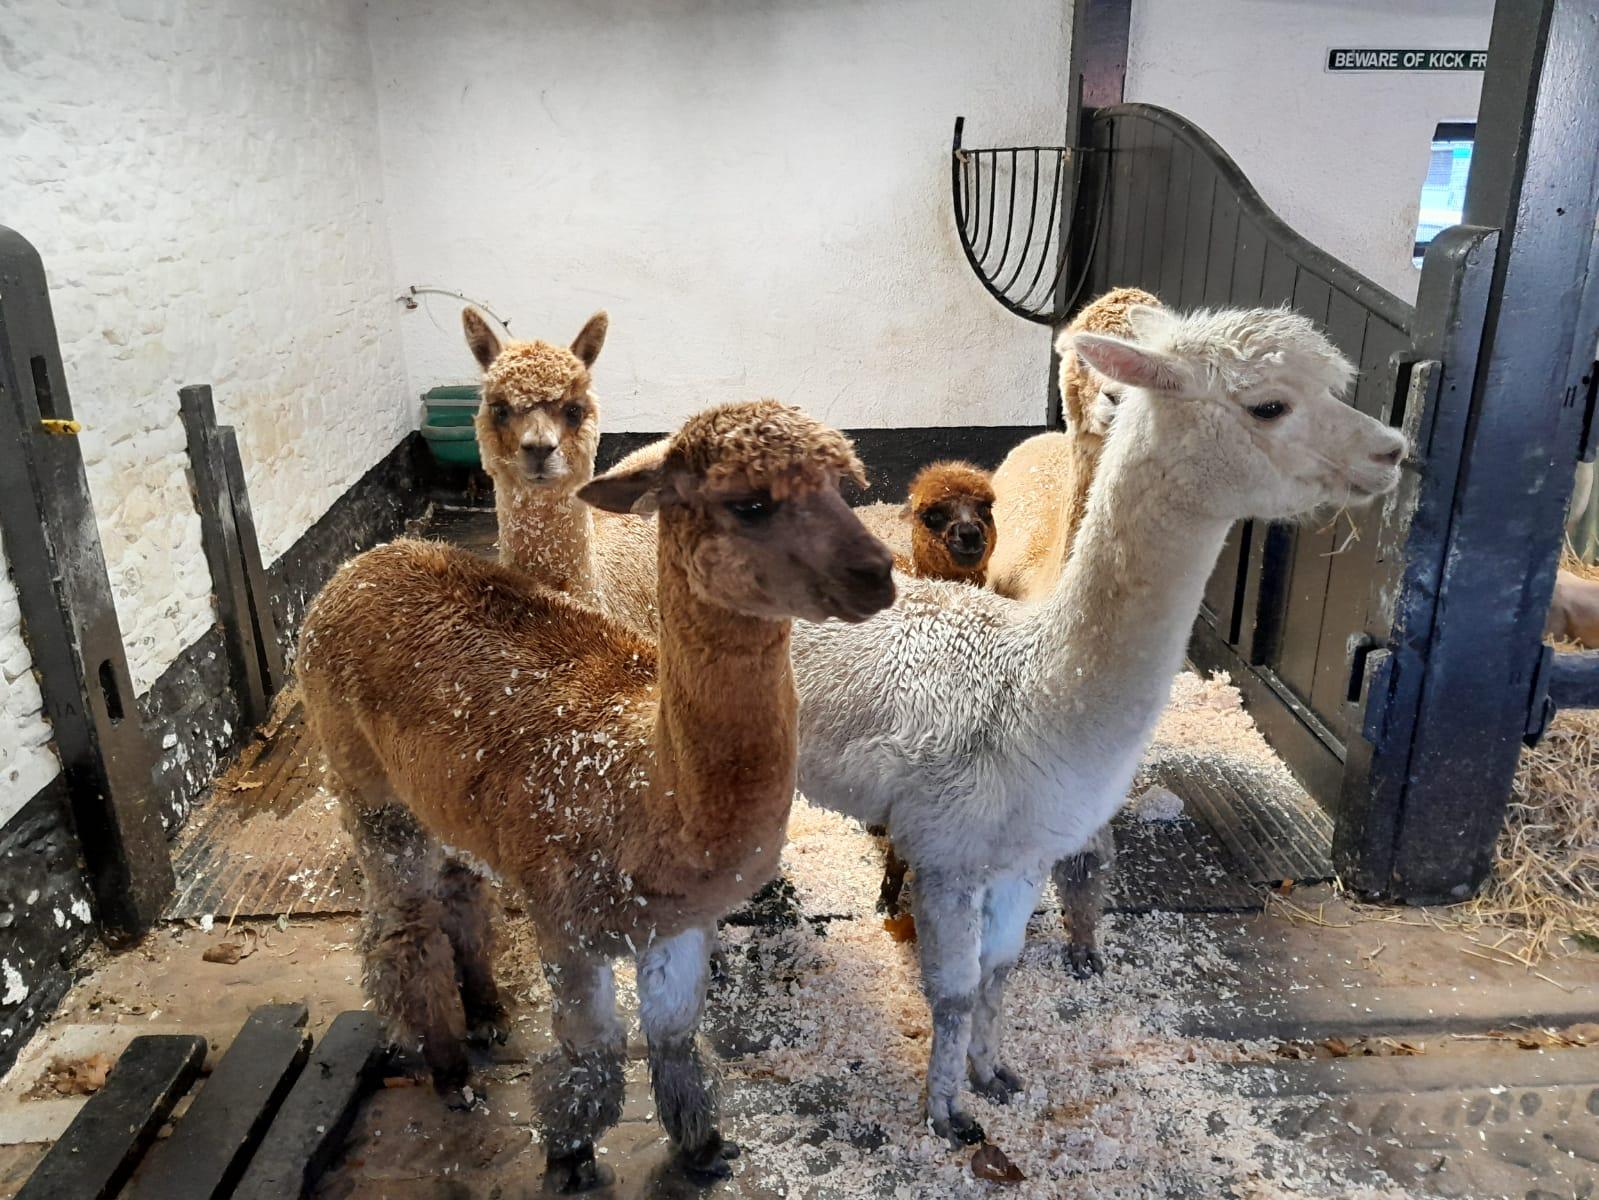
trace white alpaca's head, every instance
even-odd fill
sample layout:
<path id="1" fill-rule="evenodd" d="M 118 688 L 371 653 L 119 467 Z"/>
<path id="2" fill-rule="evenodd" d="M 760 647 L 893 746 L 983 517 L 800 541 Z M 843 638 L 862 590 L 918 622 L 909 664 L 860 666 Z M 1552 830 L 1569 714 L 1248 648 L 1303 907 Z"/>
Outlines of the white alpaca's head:
<path id="1" fill-rule="evenodd" d="M 1401 434 L 1341 400 L 1356 371 L 1309 319 L 1287 309 L 1203 310 L 1186 313 L 1138 306 L 1128 313 L 1133 340 L 1082 332 L 1072 342 L 1079 357 L 1121 392 L 1113 435 L 1146 439 L 1179 493 L 1172 500 L 1216 517 L 1286 519 L 1326 506 L 1365 502 L 1396 487 L 1407 443 Z"/>

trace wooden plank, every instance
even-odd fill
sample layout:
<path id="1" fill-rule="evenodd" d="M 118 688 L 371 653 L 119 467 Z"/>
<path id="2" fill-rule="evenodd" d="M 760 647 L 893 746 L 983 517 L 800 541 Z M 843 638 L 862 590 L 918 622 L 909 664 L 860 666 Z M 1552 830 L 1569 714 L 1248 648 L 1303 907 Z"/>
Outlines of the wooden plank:
<path id="1" fill-rule="evenodd" d="M 1193 161 L 1183 258 L 1182 279 L 1177 299 L 1178 305 L 1185 309 L 1196 307 L 1203 302 L 1213 235 L 1212 231 L 1217 173 L 1209 161 L 1196 155 Z"/>
<path id="2" fill-rule="evenodd" d="M 1238 233 L 1227 303 L 1234 306 L 1251 307 L 1263 303 L 1263 279 L 1267 247 L 1266 237 L 1260 226 L 1246 214 L 1241 212 L 1238 224 Z"/>
<path id="3" fill-rule="evenodd" d="M 1308 703 L 1311 698 L 1324 612 L 1331 551 L 1335 548 L 1334 520 L 1327 519 L 1297 527 L 1276 673 L 1292 688 L 1298 697 Z M 1307 271 L 1298 272 L 1292 306 L 1320 326 L 1326 323 L 1331 293 L 1328 283 Z"/>
<path id="4" fill-rule="evenodd" d="M 1170 174 L 1166 197 L 1159 274 L 1149 275 L 1150 281 L 1159 280 L 1155 292 L 1168 306 L 1176 307 L 1180 290 L 1191 173 L 1194 154 L 1185 142 L 1174 139 Z"/>
<path id="5" fill-rule="evenodd" d="M 376 1014 L 352 1011 L 340 1014 L 331 1025 L 277 1115 L 233 1196 L 235 1200 L 285 1200 L 305 1196 L 342 1147 L 361 1097 L 374 1086 L 385 1056 L 386 1039 Z"/>
<path id="6" fill-rule="evenodd" d="M 1232 304 L 1233 276 L 1238 247 L 1237 243 L 1240 212 L 1236 196 L 1228 189 L 1224 180 L 1218 178 L 1215 193 L 1215 204 L 1211 232 L 1211 246 L 1205 284 L 1201 300 L 1205 306 L 1214 308 L 1227 307 Z"/>
<path id="7" fill-rule="evenodd" d="M 209 569 L 233 680 L 244 721 L 252 728 L 267 719 L 269 710 L 266 681 L 262 679 L 259 657 L 255 650 L 240 542 L 229 497 L 211 390 L 207 384 L 180 388 L 180 414 L 186 432 L 196 508 L 201 522 L 202 542 Z"/>
<path id="8" fill-rule="evenodd" d="M 1145 230 L 1145 239 L 1137 271 L 1126 278 L 1124 282 L 1158 294 L 1158 282 L 1165 235 L 1165 217 L 1174 143 L 1171 132 L 1151 122 L 1148 170 L 1141 180 L 1144 192 L 1141 221 Z"/>
<path id="9" fill-rule="evenodd" d="M 95 898 L 95 915 L 112 945 L 136 939 L 158 919 L 174 882 L 166 837 L 152 793 L 153 749 L 142 726 L 77 435 L 47 433 L 43 420 L 72 421 L 73 413 L 41 259 L 32 246 L 14 231 L 0 227 L 0 528 L 36 673 Z"/>
<path id="10" fill-rule="evenodd" d="M 159 1131 L 168 1114 L 199 1073 L 207 1052 L 205 1038 L 195 1035 L 162 1035 L 136 1037 L 118 1060 L 103 1088 L 90 1098 L 17 1194 L 16 1200 L 108 1200 L 117 1193 Z"/>
<path id="11" fill-rule="evenodd" d="M 266 691 L 270 698 L 286 683 L 284 656 L 271 606 L 271 591 L 262 560 L 245 476 L 235 431 L 230 427 L 218 428 L 223 466 L 238 537 L 254 641 Z"/>
<path id="12" fill-rule="evenodd" d="M 309 1056 L 312 1037 L 304 1029 L 309 1014 L 302 1003 L 265 1006 L 253 1012 L 169 1138 L 150 1151 L 122 1200 L 219 1200 L 230 1195 Z"/>

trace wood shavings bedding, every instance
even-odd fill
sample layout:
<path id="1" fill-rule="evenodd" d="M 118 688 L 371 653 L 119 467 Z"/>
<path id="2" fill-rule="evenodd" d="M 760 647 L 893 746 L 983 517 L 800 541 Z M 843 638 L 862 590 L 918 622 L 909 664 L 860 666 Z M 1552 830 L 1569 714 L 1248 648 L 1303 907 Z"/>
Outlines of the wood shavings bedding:
<path id="1" fill-rule="evenodd" d="M 856 914 L 829 922 L 822 937 L 806 921 L 786 931 L 727 929 L 722 936 L 730 955 L 756 964 L 727 981 L 716 1003 L 760 1015 L 782 1031 L 768 1046 L 724 1064 L 733 1135 L 750 1149 L 739 1170 L 746 1186 L 811 1197 L 889 1196 L 899 1198 L 991 1196 L 996 1185 L 1015 1197 L 1307 1196 L 1405 1195 L 1359 1192 L 1294 1145 L 1278 1140 L 1253 1103 L 1231 1093 L 1223 1063 L 1259 1055 L 1263 1049 L 1182 1037 L 1176 1031 L 1184 986 L 1227 979 L 1233 970 L 1210 936 L 1176 914 L 1138 918 L 1136 936 L 1159 969 L 1138 968 L 1118 953 L 1128 931 L 1109 931 L 1107 975 L 1085 983 L 1073 980 L 1063 967 L 1064 940 L 1054 917 L 1036 919 L 1009 989 L 1010 1028 L 1004 1057 L 1023 1073 L 1028 1090 L 1003 1107 L 969 1096 L 972 1113 L 1025 1178 L 1016 1184 L 989 1185 L 970 1174 L 971 1151 L 955 1154 L 924 1129 L 918 1110 L 930 1028 L 911 947 L 886 936 L 872 908 L 882 865 L 872 842 L 854 822 L 800 802 L 795 805 L 783 867 L 806 913 Z M 807 1123 L 785 1107 L 787 1097 L 826 1096 L 838 1134 L 820 1141 L 795 1135 Z M 1267 1191 L 1267 1155 L 1275 1178 L 1289 1177 L 1293 1191 Z M 758 1091 L 761 1104 L 753 1114 L 736 1101 L 741 1089 Z"/>

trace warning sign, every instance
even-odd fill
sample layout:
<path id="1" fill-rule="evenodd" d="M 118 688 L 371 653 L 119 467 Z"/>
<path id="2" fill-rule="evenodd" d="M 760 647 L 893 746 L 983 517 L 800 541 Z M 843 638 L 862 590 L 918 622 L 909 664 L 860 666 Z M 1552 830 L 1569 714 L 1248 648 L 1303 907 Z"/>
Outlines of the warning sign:
<path id="1" fill-rule="evenodd" d="M 1487 61 L 1487 52 L 1482 50 L 1438 49 L 1374 49 L 1334 48 L 1328 50 L 1327 70 L 1335 72 L 1393 71 L 1484 71 Z"/>

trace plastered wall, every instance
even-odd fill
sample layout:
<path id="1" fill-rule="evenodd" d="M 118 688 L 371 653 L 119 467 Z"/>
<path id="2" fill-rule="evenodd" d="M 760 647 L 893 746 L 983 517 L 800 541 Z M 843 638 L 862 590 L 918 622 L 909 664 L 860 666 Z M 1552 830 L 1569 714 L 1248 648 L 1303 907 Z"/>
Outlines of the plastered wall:
<path id="1" fill-rule="evenodd" d="M 448 285 L 492 304 L 524 335 L 570 338 L 594 308 L 611 310 L 612 336 L 595 374 L 609 429 L 663 431 L 706 404 L 769 395 L 803 404 L 825 418 L 849 427 L 1030 424 L 1042 420 L 1048 332 L 1007 314 L 984 293 L 966 264 L 952 226 L 948 158 L 953 117 L 965 113 L 969 145 L 1061 140 L 1069 11 L 1059 0 L 1015 0 L 983 6 L 964 0 L 858 0 L 802 4 L 783 0 L 467 0 L 454 4 L 397 0 L 372 9 L 372 35 L 385 142 L 384 171 L 398 282 Z M 458 302 L 434 298 L 403 321 L 412 388 L 470 378 L 472 364 L 459 335 Z"/>
<path id="2" fill-rule="evenodd" d="M 1329 73 L 1323 69 L 1329 47 L 1485 49 L 1488 39 L 1493 0 L 1133 0 L 1126 98 L 1172 108 L 1200 125 L 1233 157 L 1270 206 L 1300 232 L 1404 299 L 1413 302 L 1420 275 L 1412 260 L 1416 220 L 1433 131 L 1439 122 L 1476 119 L 1481 73 Z"/>
<path id="3" fill-rule="evenodd" d="M 376 105 L 363 4 L 350 0 L 122 0 L 117 4 L 0 0 L 0 219 L 35 243 L 47 266 L 62 350 L 131 671 L 141 693 L 215 621 L 198 522 L 188 490 L 176 390 L 185 383 L 213 383 L 220 420 L 237 426 L 265 558 L 274 559 L 414 423 L 403 375 L 378 162 Z M 10 583 L 0 583 L 0 670 L 5 688 L 0 734 L 0 817 L 9 816 L 53 774 Z"/>

